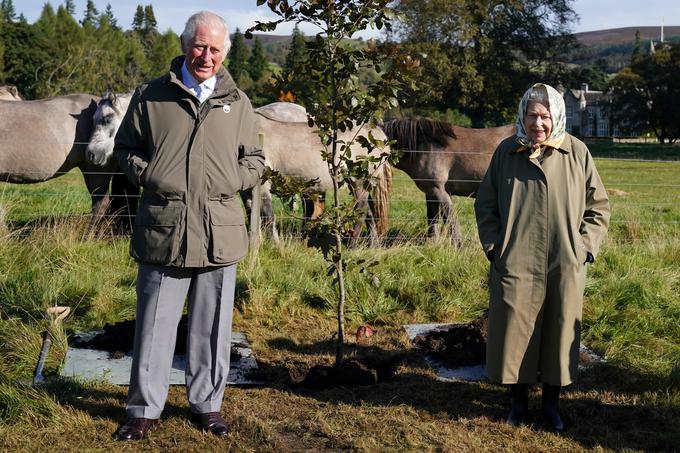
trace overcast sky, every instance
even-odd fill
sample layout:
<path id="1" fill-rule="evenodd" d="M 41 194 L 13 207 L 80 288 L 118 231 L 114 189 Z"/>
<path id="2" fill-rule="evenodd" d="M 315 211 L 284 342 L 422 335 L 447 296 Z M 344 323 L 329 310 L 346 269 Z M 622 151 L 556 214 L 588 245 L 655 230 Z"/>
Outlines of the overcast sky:
<path id="1" fill-rule="evenodd" d="M 273 18 L 266 6 L 256 7 L 256 0 L 155 0 L 94 0 L 98 9 L 105 10 L 107 3 L 111 3 L 114 14 L 123 29 L 129 29 L 137 4 L 153 4 L 160 32 L 170 28 L 178 34 L 183 30 L 184 22 L 192 13 L 202 9 L 214 11 L 224 17 L 232 32 L 238 27 L 243 31 L 254 24 L 256 20 L 264 21 Z M 573 4 L 575 10 L 580 17 L 580 22 L 573 27 L 575 32 L 634 26 L 656 26 L 662 23 L 666 25 L 680 25 L 680 0 L 575 0 Z M 17 14 L 22 12 L 30 23 L 35 21 L 47 0 L 13 0 Z M 75 0 L 77 20 L 81 18 L 87 0 Z M 293 25 L 283 24 L 278 27 L 275 34 L 290 34 Z M 317 30 L 301 26 L 302 31 L 306 34 L 314 34 Z M 378 35 L 375 31 L 369 31 L 361 35 L 367 37 Z M 64 1 L 58 0 L 49 0 L 55 8 Z"/>

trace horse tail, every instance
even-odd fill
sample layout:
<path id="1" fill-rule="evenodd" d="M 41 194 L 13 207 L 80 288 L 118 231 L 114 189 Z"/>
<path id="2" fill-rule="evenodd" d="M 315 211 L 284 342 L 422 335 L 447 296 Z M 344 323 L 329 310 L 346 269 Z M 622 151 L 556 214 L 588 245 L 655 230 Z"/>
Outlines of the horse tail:
<path id="1" fill-rule="evenodd" d="M 389 220 L 389 211 L 392 187 L 392 166 L 387 162 L 382 162 L 376 170 L 377 183 L 374 187 L 370 199 L 370 205 L 371 211 L 375 220 L 377 233 L 380 238 L 384 237 L 387 233 Z"/>

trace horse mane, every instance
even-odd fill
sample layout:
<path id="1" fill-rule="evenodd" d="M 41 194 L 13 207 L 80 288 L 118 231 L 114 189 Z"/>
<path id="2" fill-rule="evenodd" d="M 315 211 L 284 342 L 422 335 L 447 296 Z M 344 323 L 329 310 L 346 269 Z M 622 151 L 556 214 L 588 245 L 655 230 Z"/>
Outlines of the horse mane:
<path id="1" fill-rule="evenodd" d="M 455 133 L 451 124 L 444 122 L 422 117 L 416 117 L 412 118 L 401 118 L 388 121 L 383 125 L 383 129 L 388 138 L 395 141 L 391 148 L 406 151 L 415 151 L 428 149 L 433 145 L 440 147 L 446 147 L 450 138 L 456 139 Z"/>

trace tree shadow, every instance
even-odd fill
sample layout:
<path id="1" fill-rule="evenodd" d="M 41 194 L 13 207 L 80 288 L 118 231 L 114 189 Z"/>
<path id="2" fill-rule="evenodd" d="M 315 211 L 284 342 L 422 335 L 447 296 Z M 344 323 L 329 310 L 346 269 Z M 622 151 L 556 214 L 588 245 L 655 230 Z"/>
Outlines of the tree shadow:
<path id="1" fill-rule="evenodd" d="M 563 436 L 581 444 L 585 448 L 605 448 L 614 450 L 675 451 L 680 443 L 680 408 L 676 405 L 659 402 L 645 393 L 662 391 L 654 376 L 634 372 L 615 365 L 605 363 L 591 366 L 582 371 L 579 382 L 564 389 L 560 407 L 567 429 Z M 309 362 L 286 359 L 286 364 L 266 364 L 262 370 L 268 378 L 274 380 L 274 386 L 327 403 L 359 406 L 368 405 L 392 406 L 402 404 L 436 415 L 444 413 L 452 420 L 486 418 L 502 424 L 507 415 L 510 399 L 508 392 L 503 386 L 482 382 L 465 381 L 445 382 L 438 380 L 434 374 L 425 370 L 428 366 L 420 352 L 412 349 L 408 351 L 394 351 L 371 345 L 356 345 L 356 356 L 400 356 L 399 369 L 392 379 L 370 386 L 314 390 L 292 385 L 289 379 L 290 369 L 299 366 L 309 366 Z M 317 355 L 334 352 L 335 341 L 329 340 L 307 344 L 298 344 L 286 338 L 275 338 L 268 342 L 269 347 L 301 355 Z M 540 416 L 541 394 L 540 386 L 534 386 L 530 392 L 531 427 L 536 430 L 549 430 L 543 424 Z"/>

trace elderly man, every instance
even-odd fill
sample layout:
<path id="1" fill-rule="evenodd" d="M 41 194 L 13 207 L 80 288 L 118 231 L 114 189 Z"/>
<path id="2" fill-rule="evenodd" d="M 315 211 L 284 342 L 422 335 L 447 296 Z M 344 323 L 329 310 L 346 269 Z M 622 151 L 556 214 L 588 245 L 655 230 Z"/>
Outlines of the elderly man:
<path id="1" fill-rule="evenodd" d="M 225 435 L 228 429 L 220 413 L 229 367 L 232 315 L 237 263 L 247 254 L 247 237 L 243 211 L 238 192 L 253 187 L 259 182 L 264 166 L 263 154 L 258 146 L 256 121 L 249 100 L 222 66 L 230 46 L 228 30 L 222 17 L 209 12 L 199 12 L 190 17 L 181 36 L 184 55 L 173 60 L 169 73 L 137 88 L 115 140 L 115 156 L 129 179 L 144 189 L 131 240 L 130 253 L 138 261 L 136 327 L 127 409 L 128 421 L 115 433 L 118 440 L 138 440 L 143 438 L 160 417 L 167 397 L 170 371 L 179 321 L 188 296 L 188 325 L 186 379 L 187 396 L 198 427 L 219 436 Z"/>

